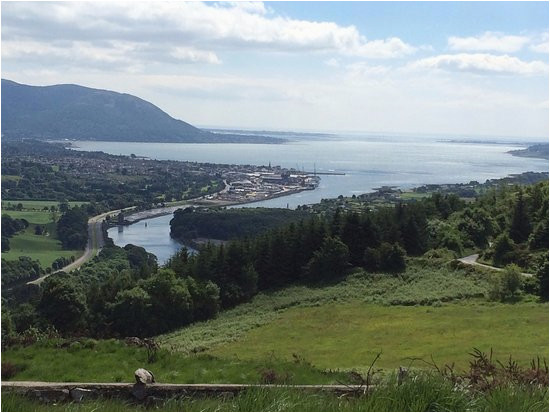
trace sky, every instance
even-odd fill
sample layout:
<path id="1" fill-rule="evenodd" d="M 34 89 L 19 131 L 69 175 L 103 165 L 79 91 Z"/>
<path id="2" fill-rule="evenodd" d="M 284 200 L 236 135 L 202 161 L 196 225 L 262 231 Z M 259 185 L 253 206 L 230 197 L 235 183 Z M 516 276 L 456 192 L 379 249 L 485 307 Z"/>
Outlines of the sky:
<path id="1" fill-rule="evenodd" d="M 136 95 L 151 102 L 172 116 L 198 126 L 274 130 L 325 131 L 356 131 L 531 138 L 549 138 L 548 80 L 548 2 L 167 2 L 159 1 L 105 2 L 1 2 L 1 78 L 34 85 L 71 83 Z"/>

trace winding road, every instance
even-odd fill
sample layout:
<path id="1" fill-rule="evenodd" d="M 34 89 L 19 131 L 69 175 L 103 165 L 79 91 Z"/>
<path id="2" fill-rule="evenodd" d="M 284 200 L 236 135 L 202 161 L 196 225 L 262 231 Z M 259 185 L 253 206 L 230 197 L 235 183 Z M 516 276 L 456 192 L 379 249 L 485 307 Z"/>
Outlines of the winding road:
<path id="1" fill-rule="evenodd" d="M 32 284 L 39 285 L 49 276 L 57 272 L 69 272 L 77 269 L 90 259 L 98 255 L 104 245 L 104 241 L 102 233 L 102 224 L 107 215 L 117 215 L 122 211 L 134 209 L 136 207 L 128 207 L 128 208 L 111 211 L 92 217 L 88 221 L 88 242 L 83 255 L 68 265 L 56 271 L 29 282 L 26 284 Z"/>
<path id="2" fill-rule="evenodd" d="M 472 254 L 472 255 L 461 258 L 457 260 L 462 263 L 467 265 L 471 265 L 485 268 L 497 271 L 504 271 L 504 269 L 502 268 L 494 267 L 486 264 L 478 263 L 477 261 L 479 257 L 479 254 Z M 532 277 L 534 275 L 527 273 L 520 273 L 524 276 L 528 277 Z"/>
<path id="3" fill-rule="evenodd" d="M 104 241 L 102 231 L 102 224 L 107 215 L 115 216 L 122 212 L 132 210 L 136 208 L 135 206 L 125 208 L 106 212 L 88 219 L 88 241 L 85 249 L 83 255 L 68 265 L 54 272 L 45 275 L 27 283 L 37 285 L 41 284 L 47 277 L 58 272 L 69 272 L 77 269 L 90 259 L 98 255 L 104 245 Z M 187 200 L 171 207 L 160 208 L 164 211 L 159 215 L 164 215 L 168 213 L 173 213 L 174 210 L 185 206 L 199 200 L 203 199 L 203 197 L 199 197 Z M 224 193 L 229 190 L 230 184 L 224 179 L 225 187 L 218 193 Z M 132 222 L 136 222 L 141 219 L 148 218 L 152 216 L 149 210 L 143 217 L 140 217 Z"/>

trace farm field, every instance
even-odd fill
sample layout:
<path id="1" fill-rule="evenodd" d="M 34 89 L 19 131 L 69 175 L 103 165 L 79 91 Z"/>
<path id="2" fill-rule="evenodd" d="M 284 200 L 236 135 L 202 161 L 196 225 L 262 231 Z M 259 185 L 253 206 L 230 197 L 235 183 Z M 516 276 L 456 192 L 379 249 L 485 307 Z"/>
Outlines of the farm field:
<path id="1" fill-rule="evenodd" d="M 272 356 L 279 359 L 292 360 L 294 354 L 323 369 L 366 368 L 378 352 L 383 351 L 377 366 L 390 369 L 409 364 L 405 357 L 434 358 L 438 363 L 455 362 L 458 367 L 466 367 L 474 346 L 488 353 L 493 348 L 496 358 L 507 359 L 510 354 L 525 365 L 535 356 L 548 357 L 548 305 L 534 302 L 532 297 L 526 295 L 520 303 L 506 304 L 490 302 L 486 300 L 492 275 L 482 270 L 441 268 L 425 267 L 413 262 L 401 277 L 353 273 L 340 283 L 321 287 L 291 287 L 268 294 L 260 294 L 248 303 L 222 313 L 215 319 L 193 325 L 158 337 L 163 347 L 188 354 L 204 352 L 218 357 L 257 360 Z"/>
<path id="2" fill-rule="evenodd" d="M 22 256 L 27 256 L 34 260 L 38 260 L 43 268 L 49 267 L 58 258 L 62 257 L 69 258 L 73 256 L 77 259 L 84 251 L 74 250 L 63 250 L 60 241 L 55 239 L 55 227 L 51 223 L 46 226 L 50 232 L 49 236 L 34 234 L 34 223 L 31 223 L 26 230 L 10 239 L 10 251 L 2 253 L 2 258 L 8 260 L 15 260 Z"/>
<path id="3" fill-rule="evenodd" d="M 10 216 L 15 219 L 24 219 L 29 222 L 29 226 L 23 231 L 10 239 L 10 251 L 2 253 L 2 258 L 8 260 L 15 260 L 21 256 L 27 256 L 34 260 L 38 260 L 43 267 L 49 267 L 59 257 L 69 258 L 73 256 L 77 259 L 82 253 L 82 251 L 74 250 L 62 250 L 61 242 L 56 239 L 55 230 L 55 225 L 52 220 L 52 213 L 42 208 L 59 205 L 54 201 L 23 201 L 13 200 L 2 202 L 2 213 Z M 16 205 L 20 203 L 24 206 L 21 211 L 4 209 L 10 204 Z M 35 225 L 44 226 L 46 235 L 35 235 Z M 84 202 L 69 202 L 70 207 L 84 204 Z"/>
<path id="4" fill-rule="evenodd" d="M 495 358 L 504 361 L 512 354 L 513 359 L 525 365 L 538 356 L 548 358 L 548 306 L 534 303 L 512 305 L 498 304 L 493 305 L 470 302 L 444 305 L 440 307 L 422 306 L 381 306 L 358 302 L 346 304 L 326 304 L 319 307 L 289 309 L 274 321 L 250 331 L 243 338 L 213 348 L 209 353 L 221 357 L 238 357 L 242 359 L 260 359 L 272 354 L 280 359 L 291 360 L 295 353 L 319 368 L 332 369 L 351 369 L 366 370 L 378 352 L 382 354 L 377 366 L 384 368 L 394 369 L 401 365 L 408 366 L 411 362 L 407 357 L 419 357 L 429 362 L 431 355 L 439 365 L 454 363 L 461 368 L 467 367 L 469 359 L 468 353 L 475 347 L 488 353 L 493 349 Z M 423 363 L 415 360 L 413 366 L 422 367 Z"/>
<path id="5" fill-rule="evenodd" d="M 20 203 L 23 205 L 23 210 L 31 210 L 35 209 L 38 210 L 42 210 L 45 206 L 49 207 L 54 206 L 58 207 L 59 203 L 58 201 L 46 200 L 2 200 L 2 208 L 3 212 L 7 212 L 3 210 L 10 205 L 16 205 Z M 88 203 L 85 201 L 68 201 L 69 206 L 73 207 L 74 206 L 78 206 Z"/>

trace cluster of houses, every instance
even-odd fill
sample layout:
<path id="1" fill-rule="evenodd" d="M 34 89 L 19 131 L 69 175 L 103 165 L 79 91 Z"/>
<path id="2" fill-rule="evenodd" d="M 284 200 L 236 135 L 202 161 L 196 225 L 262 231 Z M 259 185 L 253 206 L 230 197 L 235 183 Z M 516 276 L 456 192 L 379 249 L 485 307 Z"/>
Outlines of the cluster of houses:
<path id="1" fill-rule="evenodd" d="M 219 193 L 208 196 L 207 199 L 231 202 L 249 202 L 258 201 L 302 191 L 315 189 L 318 185 L 320 181 L 318 176 L 294 170 L 289 170 L 281 168 L 271 168 L 252 171 L 234 171 L 225 173 L 226 190 Z"/>

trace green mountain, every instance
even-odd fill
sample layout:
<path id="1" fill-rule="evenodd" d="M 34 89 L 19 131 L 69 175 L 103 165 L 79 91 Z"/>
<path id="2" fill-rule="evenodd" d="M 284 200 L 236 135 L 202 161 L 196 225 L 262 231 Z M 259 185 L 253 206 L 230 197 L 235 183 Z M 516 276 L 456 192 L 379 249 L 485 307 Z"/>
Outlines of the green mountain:
<path id="1" fill-rule="evenodd" d="M 138 97 L 106 90 L 95 89 L 74 85 L 30 86 L 3 79 L 1 83 L 2 91 L 1 107 L 2 125 L 2 139 L 18 139 L 23 138 L 148 142 L 184 142 L 207 143 L 233 142 L 252 143 L 281 143 L 281 139 L 269 137 L 233 134 L 218 134 L 199 129 L 183 121 L 173 118 L 156 106 Z"/>

